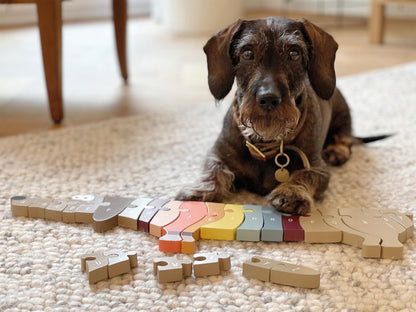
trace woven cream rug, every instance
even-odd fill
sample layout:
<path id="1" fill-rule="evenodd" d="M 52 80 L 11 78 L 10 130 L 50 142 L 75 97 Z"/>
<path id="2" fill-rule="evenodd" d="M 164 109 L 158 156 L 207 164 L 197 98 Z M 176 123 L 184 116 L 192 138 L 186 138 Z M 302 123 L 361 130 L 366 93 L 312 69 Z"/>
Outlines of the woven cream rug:
<path id="1" fill-rule="evenodd" d="M 118 228 L 103 234 L 95 233 L 91 226 L 13 217 L 10 212 L 9 197 L 20 194 L 35 196 L 61 198 L 84 193 L 93 193 L 124 196 L 173 198 L 179 189 L 197 178 L 204 156 L 220 130 L 222 117 L 228 102 L 217 109 L 212 101 L 181 109 L 169 108 L 157 115 L 143 114 L 129 118 L 114 119 L 94 124 L 0 139 L 0 311 L 366 311 L 416 311 L 416 261 L 415 238 L 406 241 L 403 260 L 363 259 L 360 249 L 341 244 L 278 243 L 201 240 L 197 245 L 199 251 L 226 251 L 232 253 L 232 268 L 230 272 L 207 278 L 187 278 L 181 282 L 162 285 L 157 282 L 152 272 L 152 259 L 163 255 L 158 249 L 158 239 L 145 233 Z M 392 138 L 366 146 L 354 148 L 353 157 L 344 167 L 331 169 L 332 177 L 329 189 L 319 207 L 393 208 L 416 215 L 416 63 L 388 69 L 340 79 L 339 85 L 352 107 L 355 133 L 362 136 L 386 133 L 397 133 Z M 321 271 L 321 285 L 319 289 L 307 290 L 247 279 L 242 276 L 242 265 L 253 254 L 312 267 Z M 106 251 L 115 248 L 138 251 L 140 265 L 127 274 L 90 286 L 86 276 L 80 269 L 80 256 L 85 253 Z M 238 203 L 263 203 L 261 198 L 243 192 L 229 200 Z"/>

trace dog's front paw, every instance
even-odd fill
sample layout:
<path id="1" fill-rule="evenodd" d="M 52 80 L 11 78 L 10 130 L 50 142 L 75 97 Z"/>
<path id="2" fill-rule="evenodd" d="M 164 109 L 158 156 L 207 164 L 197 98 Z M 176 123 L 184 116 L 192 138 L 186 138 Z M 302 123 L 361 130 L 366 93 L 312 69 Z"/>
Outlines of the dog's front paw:
<path id="1" fill-rule="evenodd" d="M 310 212 L 312 208 L 314 203 L 313 198 L 304 186 L 287 183 L 282 183 L 270 193 L 267 197 L 269 201 L 277 210 L 288 213 L 304 215 Z"/>

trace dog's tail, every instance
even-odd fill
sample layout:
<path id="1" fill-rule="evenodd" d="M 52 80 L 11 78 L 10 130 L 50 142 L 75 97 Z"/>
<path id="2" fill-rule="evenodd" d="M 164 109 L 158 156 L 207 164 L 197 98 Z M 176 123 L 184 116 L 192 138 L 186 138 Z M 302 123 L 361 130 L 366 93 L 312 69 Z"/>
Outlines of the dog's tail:
<path id="1" fill-rule="evenodd" d="M 357 140 L 356 144 L 365 144 L 381 140 L 388 138 L 395 135 L 396 134 L 386 134 L 382 135 L 375 136 L 363 137 L 355 137 L 356 141 Z"/>

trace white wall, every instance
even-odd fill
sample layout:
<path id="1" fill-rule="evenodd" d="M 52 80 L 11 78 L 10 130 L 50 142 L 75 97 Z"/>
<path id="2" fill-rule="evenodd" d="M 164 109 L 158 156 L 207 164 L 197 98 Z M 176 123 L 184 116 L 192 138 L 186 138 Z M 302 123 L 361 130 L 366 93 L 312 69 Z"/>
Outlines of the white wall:
<path id="1" fill-rule="evenodd" d="M 71 1 L 63 1 L 62 8 L 63 6 L 63 17 L 64 21 L 84 20 L 88 18 L 106 18 L 112 16 L 112 0 L 73 0 Z M 31 23 L 37 23 L 36 6 L 33 4 L 20 4 L 6 5 L 2 4 L 0 7 L 0 25 L 11 25 Z M 149 14 L 150 10 L 150 0 L 128 0 L 128 9 L 129 15 L 138 15 Z"/>
<path id="2" fill-rule="evenodd" d="M 298 11 L 302 11 L 314 13 L 333 14 L 340 14 L 341 11 L 345 15 L 361 16 L 365 17 L 369 15 L 371 0 L 244 0 L 244 7 L 251 10 L 262 10 L 266 9 L 275 10 L 280 10 L 284 9 Z M 404 18 L 416 18 L 416 5 L 414 4 L 392 3 L 386 6 L 386 13 L 387 17 Z"/>

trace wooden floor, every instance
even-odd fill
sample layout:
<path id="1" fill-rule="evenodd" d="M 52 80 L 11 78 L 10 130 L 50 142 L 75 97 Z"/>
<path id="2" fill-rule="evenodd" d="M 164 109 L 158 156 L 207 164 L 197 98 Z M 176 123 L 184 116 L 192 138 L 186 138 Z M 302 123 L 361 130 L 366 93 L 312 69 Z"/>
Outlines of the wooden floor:
<path id="1" fill-rule="evenodd" d="M 136 18 L 129 21 L 129 63 L 130 77 L 128 85 L 124 85 L 120 76 L 116 59 L 112 25 L 111 21 L 70 24 L 64 25 L 63 36 L 65 119 L 61 127 L 90 123 L 115 117 L 139 114 L 145 111 L 157 113 L 172 105 L 189 107 L 195 102 L 215 103 L 207 88 L 205 56 L 201 48 L 209 37 L 173 37 L 164 30 L 162 26 L 147 18 Z M 39 35 L 36 27 L 0 29 L 0 137 L 54 128 L 49 115 L 40 51 Z M 368 41 L 366 21 L 361 19 L 350 19 L 338 20 L 309 16 L 311 20 L 322 26 L 335 37 L 340 47 L 337 54 L 336 67 L 338 77 L 414 61 L 416 61 L 416 21 L 387 21 L 386 43 L 381 46 L 370 45 Z M 254 13 L 250 17 L 271 16 L 274 12 Z"/>

